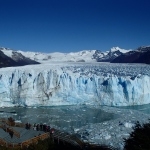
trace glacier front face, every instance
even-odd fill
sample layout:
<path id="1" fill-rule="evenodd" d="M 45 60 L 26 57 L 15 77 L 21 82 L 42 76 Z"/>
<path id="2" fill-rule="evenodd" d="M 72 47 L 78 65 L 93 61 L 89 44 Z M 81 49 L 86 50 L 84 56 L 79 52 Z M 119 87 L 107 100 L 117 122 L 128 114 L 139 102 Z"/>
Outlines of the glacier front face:
<path id="1" fill-rule="evenodd" d="M 139 65 L 135 64 L 129 65 L 121 64 L 99 63 L 88 64 L 84 63 L 68 64 L 63 64 L 45 64 L 28 66 L 20 67 L 14 67 L 4 68 L 0 69 L 0 107 L 7 106 L 48 106 L 65 105 L 84 104 L 99 105 L 118 106 L 137 105 L 146 104 L 150 103 L 150 65 Z"/>

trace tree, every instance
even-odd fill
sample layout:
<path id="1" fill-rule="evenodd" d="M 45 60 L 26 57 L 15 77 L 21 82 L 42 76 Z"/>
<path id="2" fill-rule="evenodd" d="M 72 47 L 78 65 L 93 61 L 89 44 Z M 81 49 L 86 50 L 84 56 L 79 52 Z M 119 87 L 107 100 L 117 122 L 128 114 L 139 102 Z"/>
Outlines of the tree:
<path id="1" fill-rule="evenodd" d="M 124 139 L 125 141 L 125 150 L 150 150 L 150 123 L 146 123 L 142 125 L 138 122 L 137 122 L 134 128 L 133 127 L 134 131 L 130 133 L 130 137 L 128 139 Z"/>

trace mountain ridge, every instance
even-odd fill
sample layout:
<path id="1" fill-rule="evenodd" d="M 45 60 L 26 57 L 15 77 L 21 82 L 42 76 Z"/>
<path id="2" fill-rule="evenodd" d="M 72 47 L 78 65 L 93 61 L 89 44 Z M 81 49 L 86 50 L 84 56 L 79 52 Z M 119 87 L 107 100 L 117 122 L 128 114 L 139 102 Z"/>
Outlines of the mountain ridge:
<path id="1" fill-rule="evenodd" d="M 99 50 L 84 50 L 77 52 L 64 53 L 58 52 L 49 53 L 33 52 L 25 52 L 20 50 L 16 51 L 15 52 L 15 53 L 19 53 L 28 58 L 41 63 L 50 62 L 109 62 L 114 58 L 123 53 L 128 52 L 128 50 L 125 50 L 118 47 L 113 47 L 113 49 L 108 50 L 110 51 L 103 52 Z M 4 52 L 4 54 L 12 58 L 12 56 L 14 52 L 15 51 L 7 48 L 1 48 L 0 50 Z"/>
<path id="2" fill-rule="evenodd" d="M 112 60 L 111 63 L 143 63 L 150 64 L 150 46 L 143 46 L 141 47 L 140 47 L 133 51 L 131 51 L 127 53 L 121 55 Z"/>
<path id="3" fill-rule="evenodd" d="M 26 52 L 19 50 L 14 50 L 7 48 L 0 48 L 0 51 L 4 54 L 2 55 L 6 55 L 9 60 L 9 62 L 11 58 L 15 66 L 18 65 L 18 66 L 34 64 L 39 64 L 57 62 L 86 62 L 90 63 L 95 62 L 101 62 L 120 63 L 145 63 L 150 64 L 150 46 L 141 46 L 134 50 L 128 49 L 130 50 L 126 50 L 119 47 L 113 47 L 109 50 L 104 52 L 100 50 L 84 50 L 77 52 L 64 53 L 58 52 L 49 53 L 35 52 L 28 51 Z M 9 66 L 8 62 L 6 66 L 5 64 L 4 67 Z M 13 66 L 11 63 L 10 66 Z M 14 63 L 17 62 L 17 64 Z"/>
<path id="4" fill-rule="evenodd" d="M 8 67 L 21 66 L 33 64 L 40 64 L 40 63 L 30 59 L 31 58 L 28 58 L 22 55 L 22 54 L 15 51 L 12 51 L 12 52 L 11 56 L 10 53 L 5 54 L 4 50 L 5 51 L 10 49 L 4 48 L 0 48 L 0 68 L 4 67 Z"/>

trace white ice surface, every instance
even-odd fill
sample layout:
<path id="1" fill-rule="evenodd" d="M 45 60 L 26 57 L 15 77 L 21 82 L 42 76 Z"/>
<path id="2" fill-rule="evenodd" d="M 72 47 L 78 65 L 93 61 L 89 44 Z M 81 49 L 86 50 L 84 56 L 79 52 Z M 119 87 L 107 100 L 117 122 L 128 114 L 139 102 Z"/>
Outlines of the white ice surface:
<path id="1" fill-rule="evenodd" d="M 7 106 L 14 106 L 18 105 L 25 106 L 48 106 L 67 105 L 92 104 L 114 106 L 118 106 L 137 105 L 146 104 L 150 103 L 150 65 L 134 64 L 121 64 L 99 63 L 53 63 L 49 64 L 32 65 L 21 67 L 16 67 L 0 68 L 0 107 Z"/>

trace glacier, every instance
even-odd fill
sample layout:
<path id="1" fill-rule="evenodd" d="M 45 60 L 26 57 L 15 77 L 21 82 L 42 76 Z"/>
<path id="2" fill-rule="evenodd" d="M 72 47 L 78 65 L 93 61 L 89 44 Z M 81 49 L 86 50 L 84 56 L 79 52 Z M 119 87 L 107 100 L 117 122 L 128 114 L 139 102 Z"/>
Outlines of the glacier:
<path id="1" fill-rule="evenodd" d="M 9 107 L 18 106 L 47 106 L 70 105 L 83 105 L 81 104 L 90 105 L 97 105 L 118 106 L 141 105 L 150 103 L 150 66 L 142 64 L 121 64 L 99 63 L 55 63 L 51 64 L 32 65 L 20 67 L 16 67 L 0 68 L 0 107 L 4 107 L 9 106 Z"/>

